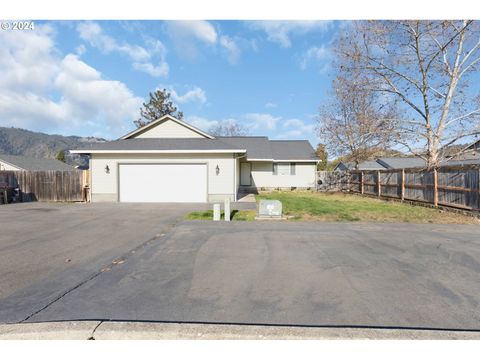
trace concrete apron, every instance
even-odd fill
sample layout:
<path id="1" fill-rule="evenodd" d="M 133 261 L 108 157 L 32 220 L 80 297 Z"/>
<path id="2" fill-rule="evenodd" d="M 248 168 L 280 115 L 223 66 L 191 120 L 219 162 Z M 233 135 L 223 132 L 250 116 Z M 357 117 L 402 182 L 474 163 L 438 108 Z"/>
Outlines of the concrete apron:
<path id="1" fill-rule="evenodd" d="M 472 331 L 463 331 L 379 328 L 350 328 L 274 326 L 207 324 L 134 322 L 81 321 L 83 322 L 58 322 L 15 324 L 0 324 L 0 340 L 62 340 L 66 339 L 77 340 L 163 340 L 186 339 L 200 340 L 204 339 L 233 340 L 239 339 L 264 340 L 282 339 L 289 340 L 314 339 L 324 340 L 335 339 L 366 339 L 457 339 L 480 339 L 480 332 Z"/>

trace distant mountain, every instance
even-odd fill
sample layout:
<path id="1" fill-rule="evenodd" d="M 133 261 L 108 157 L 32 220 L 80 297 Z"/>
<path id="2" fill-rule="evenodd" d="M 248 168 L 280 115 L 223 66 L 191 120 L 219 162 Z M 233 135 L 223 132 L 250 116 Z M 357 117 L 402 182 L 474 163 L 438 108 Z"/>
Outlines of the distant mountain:
<path id="1" fill-rule="evenodd" d="M 21 155 L 42 158 L 55 158 L 60 150 L 68 150 L 83 147 L 86 143 L 97 142 L 107 142 L 104 138 L 90 137 L 52 135 L 16 128 L 0 127 L 0 153 L 12 155 Z M 66 153 L 66 162 L 72 165 L 85 165 L 87 162 L 87 158 L 83 156 Z"/>

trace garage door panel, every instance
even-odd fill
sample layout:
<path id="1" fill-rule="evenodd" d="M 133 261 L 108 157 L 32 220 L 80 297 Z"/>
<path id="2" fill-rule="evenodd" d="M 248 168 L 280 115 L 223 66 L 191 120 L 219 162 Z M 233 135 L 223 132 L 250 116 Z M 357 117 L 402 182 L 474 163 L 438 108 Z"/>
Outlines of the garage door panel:
<path id="1" fill-rule="evenodd" d="M 121 202 L 207 202 L 207 170 L 206 164 L 119 164 L 119 197 Z"/>

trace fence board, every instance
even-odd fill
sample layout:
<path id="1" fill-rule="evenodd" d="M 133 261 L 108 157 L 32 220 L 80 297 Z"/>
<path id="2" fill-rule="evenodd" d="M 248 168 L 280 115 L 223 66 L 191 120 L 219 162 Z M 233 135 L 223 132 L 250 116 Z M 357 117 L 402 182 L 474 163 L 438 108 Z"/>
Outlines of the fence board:
<path id="1" fill-rule="evenodd" d="M 384 170 L 365 170 L 361 171 L 355 170 L 348 172 L 349 176 L 344 180 L 352 185 L 348 187 L 349 191 L 360 193 L 368 194 L 378 196 L 379 190 L 381 197 L 386 197 L 425 202 L 434 204 L 438 199 L 438 204 L 466 209 L 480 210 L 480 167 L 476 166 L 448 166 L 438 168 L 436 172 L 417 169 L 406 169 Z"/>
<path id="2" fill-rule="evenodd" d="M 3 184 L 7 187 L 19 187 L 21 192 L 21 201 L 41 201 L 66 202 L 85 201 L 85 193 L 84 189 L 87 184 L 85 180 L 89 178 L 83 174 L 83 171 L 76 170 L 72 171 L 0 171 L 0 188 Z"/>

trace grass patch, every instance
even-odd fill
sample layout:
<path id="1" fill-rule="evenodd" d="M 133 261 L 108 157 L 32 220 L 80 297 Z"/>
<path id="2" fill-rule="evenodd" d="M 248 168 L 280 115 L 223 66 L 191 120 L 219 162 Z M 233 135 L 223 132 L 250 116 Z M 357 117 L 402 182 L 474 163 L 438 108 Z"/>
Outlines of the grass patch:
<path id="1" fill-rule="evenodd" d="M 338 193 L 333 194 L 302 191 L 294 192 L 287 192 L 277 191 L 268 193 L 262 193 L 256 196 L 257 201 L 264 199 L 273 199 L 281 201 L 283 205 L 283 213 L 292 220 L 355 221 L 396 222 L 461 224 L 478 224 L 480 220 L 476 218 L 456 213 L 418 206 L 414 206 L 397 202 L 391 202 L 354 195 Z"/>
<path id="2" fill-rule="evenodd" d="M 255 210 L 231 210 L 231 221 L 249 221 L 254 220 L 255 216 Z M 204 211 L 198 211 L 192 212 L 186 215 L 184 219 L 191 220 L 213 220 L 213 210 L 208 210 Z M 221 211 L 221 220 L 224 220 L 224 211 Z"/>

